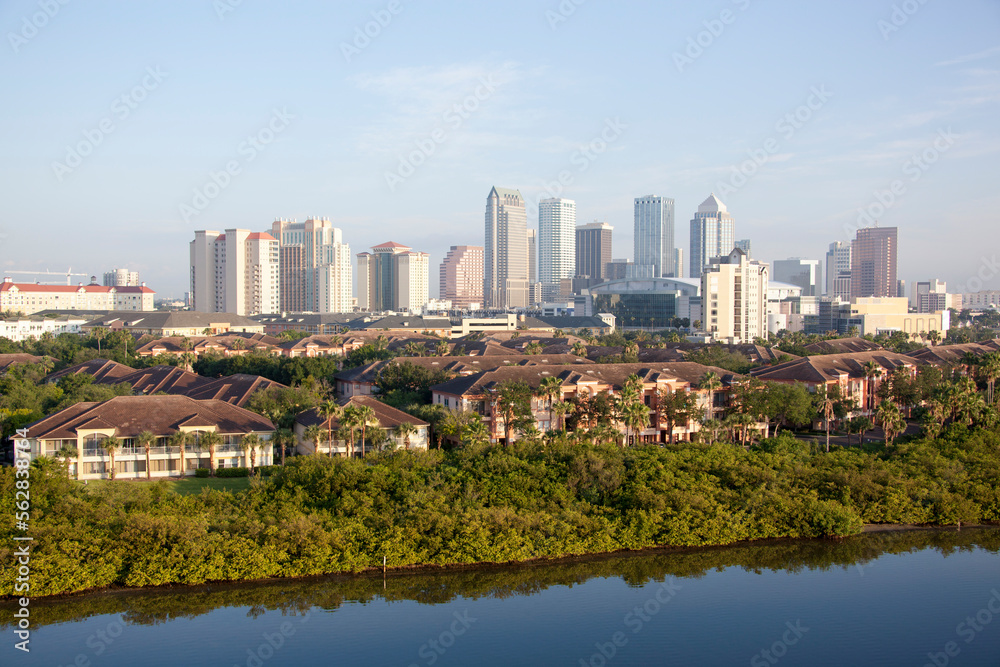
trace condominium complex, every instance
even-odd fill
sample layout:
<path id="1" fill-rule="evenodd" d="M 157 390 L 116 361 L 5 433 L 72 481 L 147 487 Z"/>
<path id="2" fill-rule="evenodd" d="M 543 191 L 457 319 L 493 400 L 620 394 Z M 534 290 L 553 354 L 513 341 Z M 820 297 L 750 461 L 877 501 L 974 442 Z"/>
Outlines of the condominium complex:
<path id="1" fill-rule="evenodd" d="M 579 279 L 590 279 L 594 285 L 606 279 L 607 271 L 607 265 L 612 262 L 612 249 L 613 227 L 606 222 L 596 222 L 576 227 L 575 261 L 575 277 Z"/>
<path id="2" fill-rule="evenodd" d="M 899 288 L 897 276 L 897 264 L 898 244 L 896 227 L 874 227 L 858 229 L 851 251 L 851 298 L 878 297 L 894 298 L 898 296 Z"/>
<path id="3" fill-rule="evenodd" d="M 287 312 L 341 313 L 353 311 L 352 259 L 349 244 L 344 242 L 342 229 L 333 226 L 328 218 L 311 218 L 302 223 L 281 219 L 272 222 L 272 236 L 279 240 L 280 288 L 280 311 Z"/>
<path id="4" fill-rule="evenodd" d="M 112 271 L 103 273 L 103 285 L 107 287 L 135 287 L 140 286 L 139 273 L 125 269 L 113 269 Z"/>
<path id="5" fill-rule="evenodd" d="M 852 246 L 851 242 L 838 241 L 830 244 L 826 256 L 826 268 L 825 295 L 842 300 L 849 300 L 851 293 L 851 268 Z"/>
<path id="6" fill-rule="evenodd" d="M 371 311 L 403 311 L 419 313 L 428 302 L 429 270 L 429 254 L 421 252 L 416 252 L 404 245 L 392 242 L 388 242 L 372 247 L 372 252 L 358 253 L 358 301 L 360 309 Z"/>
<path id="7" fill-rule="evenodd" d="M 576 203 L 570 199 L 552 198 L 539 201 L 538 256 L 538 279 L 542 284 L 543 299 L 551 300 L 559 296 L 561 281 L 574 277 L 576 258 Z"/>
<path id="8" fill-rule="evenodd" d="M 676 275 L 674 264 L 674 199 L 649 195 L 634 199 L 634 261 L 637 266 L 652 267 L 651 277 L 671 277 Z"/>
<path id="9" fill-rule="evenodd" d="M 767 338 L 767 299 L 769 276 L 769 265 L 750 260 L 742 250 L 734 249 L 727 255 L 713 258 L 703 271 L 701 278 L 701 288 L 705 329 L 717 340 L 726 340 L 736 344 L 751 343 L 756 337 Z"/>
<path id="10" fill-rule="evenodd" d="M 689 269 L 691 278 L 699 278 L 707 265 L 714 257 L 728 256 L 735 247 L 734 240 L 735 233 L 734 220 L 723 203 L 712 193 L 700 206 L 690 224 L 690 246 Z M 744 257 L 750 256 L 744 251 Z"/>
<path id="11" fill-rule="evenodd" d="M 192 310 L 203 312 L 223 312 L 241 315 L 253 315 L 279 312 L 279 242 L 268 233 L 256 233 L 243 229 L 227 229 L 224 234 L 217 231 L 195 231 L 195 238 L 190 244 L 190 278 Z"/>
<path id="12" fill-rule="evenodd" d="M 453 308 L 462 310 L 481 307 L 483 299 L 484 251 L 483 246 L 451 246 L 440 268 L 440 299 L 451 300 Z"/>
<path id="13" fill-rule="evenodd" d="M 529 306 L 529 270 L 526 210 L 524 200 L 518 190 L 493 187 L 488 195 L 485 214 L 484 277 L 484 298 L 486 307 L 496 309 L 523 308 Z"/>
<path id="14" fill-rule="evenodd" d="M 32 283 L 15 283 L 10 277 L 5 277 L 0 285 L 0 312 L 8 311 L 28 315 L 45 310 L 113 311 L 145 311 L 154 309 L 155 292 L 144 285 L 136 286 L 118 287 L 97 285 L 94 280 L 88 285 L 44 285 Z"/>
<path id="15" fill-rule="evenodd" d="M 798 258 L 791 258 L 784 260 L 776 260 L 773 264 L 771 279 L 778 282 L 782 282 L 798 286 L 802 289 L 801 295 L 810 297 L 815 296 L 821 296 L 823 288 L 821 261 Z"/>

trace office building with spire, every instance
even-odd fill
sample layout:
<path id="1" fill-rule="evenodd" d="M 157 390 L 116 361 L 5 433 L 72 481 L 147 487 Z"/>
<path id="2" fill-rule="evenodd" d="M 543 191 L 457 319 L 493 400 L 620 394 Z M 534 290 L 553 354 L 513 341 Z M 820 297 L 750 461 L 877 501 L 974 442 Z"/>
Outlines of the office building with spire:
<path id="1" fill-rule="evenodd" d="M 504 310 L 512 308 L 525 308 L 529 306 L 529 268 L 527 230 L 527 217 L 524 199 L 518 190 L 494 187 L 488 195 L 485 214 L 484 277 L 484 298 L 486 308 Z"/>
<path id="2" fill-rule="evenodd" d="M 690 224 L 690 247 L 689 268 L 691 278 L 700 278 L 704 269 L 714 257 L 728 256 L 735 247 L 735 234 L 734 221 L 726 207 L 713 193 L 701 204 Z"/>

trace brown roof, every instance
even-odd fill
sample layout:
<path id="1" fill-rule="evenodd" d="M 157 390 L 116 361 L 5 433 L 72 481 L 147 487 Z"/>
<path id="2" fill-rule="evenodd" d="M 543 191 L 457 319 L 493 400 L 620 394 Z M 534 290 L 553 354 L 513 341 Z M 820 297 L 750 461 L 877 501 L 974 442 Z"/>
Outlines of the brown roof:
<path id="1" fill-rule="evenodd" d="M 849 337 L 819 341 L 805 346 L 804 349 L 814 353 L 823 355 L 830 354 L 839 354 L 855 352 L 862 352 L 879 350 L 884 349 L 879 345 L 862 337 Z"/>
<path id="2" fill-rule="evenodd" d="M 244 350 L 262 349 L 267 350 L 281 345 L 285 342 L 278 338 L 262 334 L 236 333 L 228 333 L 223 335 L 209 336 L 195 336 L 187 337 L 191 345 L 191 352 L 200 353 L 214 349 L 236 350 L 241 344 Z M 163 349 L 160 353 L 175 354 L 181 354 L 185 352 L 182 346 L 185 337 L 177 336 L 159 338 L 144 344 L 137 349 L 137 354 L 141 356 L 152 354 L 154 350 Z M 237 339 L 243 342 L 237 345 Z"/>
<path id="3" fill-rule="evenodd" d="M 123 364 L 105 359 L 95 359 L 71 366 L 51 374 L 45 379 L 51 383 L 69 375 L 84 373 L 94 376 L 94 382 L 100 384 L 117 384 L 121 378 L 135 372 L 132 368 Z"/>
<path id="4" fill-rule="evenodd" d="M 186 423 L 197 423 L 201 425 L 216 425 L 219 433 L 273 432 L 275 427 L 267 418 L 220 400 L 199 401 L 185 396 L 120 396 L 101 402 L 78 403 L 28 426 L 28 436 L 32 438 L 57 439 L 77 437 L 77 430 L 83 428 L 115 428 L 117 437 L 130 438 L 148 430 L 159 436 L 169 435 L 179 430 L 179 426 Z"/>
<path id="5" fill-rule="evenodd" d="M 751 369 L 750 374 L 764 380 L 796 381 L 806 383 L 825 383 L 838 380 L 843 375 L 856 379 L 865 378 L 864 365 L 872 360 L 885 370 L 890 372 L 898 367 L 922 365 L 921 362 L 905 355 L 883 350 L 865 352 L 809 356 L 773 366 Z"/>
<path id="6" fill-rule="evenodd" d="M 43 356 L 38 356 L 22 353 L 11 353 L 9 354 L 0 354 L 0 373 L 4 372 L 10 367 L 16 364 L 22 364 L 41 363 L 48 358 Z"/>
<path id="7" fill-rule="evenodd" d="M 374 383 L 379 371 L 391 364 L 409 363 L 430 370 L 443 370 L 459 375 L 470 375 L 478 372 L 494 370 L 501 367 L 510 366 L 562 365 L 581 364 L 591 364 L 588 360 L 570 354 L 556 355 L 534 355 L 474 356 L 422 357 L 400 357 L 387 361 L 378 361 L 335 374 L 335 379 L 347 382 L 357 382 Z"/>
<path id="8" fill-rule="evenodd" d="M 407 421 L 417 427 L 428 426 L 427 422 L 387 405 L 370 396 L 355 396 L 339 403 L 343 407 L 352 406 L 367 406 L 373 409 L 382 428 L 394 428 Z M 319 425 L 326 429 L 328 421 L 319 412 L 317 408 L 313 408 L 297 415 L 296 421 L 304 426 Z M 335 429 L 340 427 L 339 419 L 334 418 L 331 425 Z"/>
<path id="9" fill-rule="evenodd" d="M 935 365 L 948 365 L 963 364 L 962 359 L 967 352 L 978 356 L 1000 350 L 1000 338 L 986 342 L 948 345 L 942 345 L 927 347 L 907 353 L 911 357 Z"/>

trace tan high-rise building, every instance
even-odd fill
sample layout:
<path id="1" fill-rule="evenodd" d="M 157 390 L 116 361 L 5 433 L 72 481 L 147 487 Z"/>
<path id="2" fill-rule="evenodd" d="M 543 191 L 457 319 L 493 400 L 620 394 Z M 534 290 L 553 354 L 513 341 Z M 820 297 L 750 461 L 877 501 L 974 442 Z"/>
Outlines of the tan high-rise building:
<path id="1" fill-rule="evenodd" d="M 334 226 L 328 218 L 311 218 L 302 223 L 281 219 L 272 223 L 272 235 L 280 241 L 281 310 L 287 312 L 345 313 L 353 311 L 353 285 L 350 246 L 343 241 L 343 230 Z"/>
<path id="2" fill-rule="evenodd" d="M 486 307 L 495 309 L 524 308 L 529 305 L 529 268 L 527 230 L 527 215 L 524 201 L 519 191 L 494 187 L 487 198 L 485 218 L 484 271 L 484 299 Z"/>
<path id="3" fill-rule="evenodd" d="M 711 259 L 701 275 L 701 286 L 704 327 L 716 340 L 726 340 L 736 344 L 751 343 L 755 337 L 767 338 L 767 297 L 769 277 L 769 266 L 749 259 L 741 249 L 734 249 L 727 255 Z"/>
<path id="4" fill-rule="evenodd" d="M 482 308 L 483 298 L 484 250 L 483 246 L 452 246 L 440 267 L 440 299 L 450 300 L 454 309 L 464 310 L 474 306 Z"/>
<path id="5" fill-rule="evenodd" d="M 877 297 L 892 298 L 898 297 L 897 262 L 898 250 L 897 227 L 874 228 L 859 228 L 851 250 L 851 298 Z"/>
<path id="6" fill-rule="evenodd" d="M 224 234 L 217 231 L 197 231 L 190 245 L 190 256 L 192 309 L 201 312 L 223 312 L 242 315 L 271 314 L 280 312 L 279 289 L 279 256 L 278 241 L 268 233 L 256 233 L 241 229 L 228 229 Z"/>
<path id="7" fill-rule="evenodd" d="M 575 258 L 575 277 L 579 279 L 591 279 L 593 285 L 605 280 L 606 275 L 606 267 L 612 260 L 612 246 L 613 226 L 603 222 L 596 222 L 576 227 Z"/>
<path id="8" fill-rule="evenodd" d="M 382 311 L 404 311 L 419 313 L 428 302 L 429 257 L 427 253 L 412 251 L 409 247 L 393 242 L 389 242 L 372 247 L 372 253 L 358 253 L 358 302 L 361 309 L 375 312 Z"/>

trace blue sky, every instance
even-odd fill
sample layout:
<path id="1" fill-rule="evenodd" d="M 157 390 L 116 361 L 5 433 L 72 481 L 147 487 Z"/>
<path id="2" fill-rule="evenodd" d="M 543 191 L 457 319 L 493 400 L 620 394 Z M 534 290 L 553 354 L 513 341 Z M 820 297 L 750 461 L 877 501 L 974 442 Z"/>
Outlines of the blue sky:
<path id="1" fill-rule="evenodd" d="M 822 256 L 829 242 L 851 238 L 862 208 L 900 229 L 900 277 L 910 281 L 936 277 L 964 285 L 979 272 L 984 289 L 1000 289 L 1000 214 L 997 159 L 1000 148 L 1000 4 L 997 0 L 819 1 L 608 2 L 601 0 L 534 2 L 266 2 L 258 0 L 95 1 L 0 1 L 3 149 L 0 153 L 0 269 L 100 272 L 119 265 L 137 270 L 159 294 L 179 296 L 187 289 L 188 244 L 196 229 L 268 229 L 273 218 L 329 217 L 342 228 L 354 254 L 390 239 L 430 253 L 434 293 L 438 264 L 452 244 L 482 244 L 484 201 L 492 185 L 519 188 L 529 202 L 556 192 L 577 202 L 579 223 L 602 219 L 615 226 L 615 257 L 632 257 L 632 199 L 650 193 L 676 199 L 677 244 L 687 251 L 689 219 L 712 190 L 721 196 L 760 260 Z M 411 174 L 400 159 L 420 163 Z"/>

